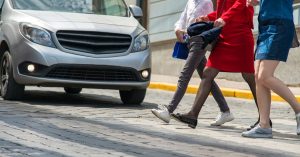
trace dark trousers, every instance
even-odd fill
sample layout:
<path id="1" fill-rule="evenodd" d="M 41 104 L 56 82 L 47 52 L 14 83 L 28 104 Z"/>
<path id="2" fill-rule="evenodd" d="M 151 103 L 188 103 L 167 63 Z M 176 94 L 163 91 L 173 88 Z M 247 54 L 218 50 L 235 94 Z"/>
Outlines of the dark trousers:
<path id="1" fill-rule="evenodd" d="M 207 60 L 205 56 L 206 50 L 200 49 L 198 47 L 198 49 L 190 51 L 184 67 L 180 75 L 178 82 L 177 89 L 168 107 L 169 113 L 173 113 L 175 109 L 176 109 L 184 95 L 188 86 L 188 84 L 196 68 L 199 75 L 201 79 L 202 77 L 203 71 L 206 65 Z M 217 84 L 213 80 L 211 91 L 213 96 L 217 103 L 219 107 L 221 112 L 225 112 L 230 110 L 225 99 L 220 89 Z"/>

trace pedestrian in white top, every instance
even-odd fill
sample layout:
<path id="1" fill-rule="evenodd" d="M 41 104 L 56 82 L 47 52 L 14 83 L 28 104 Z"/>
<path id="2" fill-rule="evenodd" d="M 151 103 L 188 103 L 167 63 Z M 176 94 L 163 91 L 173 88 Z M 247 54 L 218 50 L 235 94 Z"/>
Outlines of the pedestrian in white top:
<path id="1" fill-rule="evenodd" d="M 152 113 L 160 119 L 169 124 L 170 118 L 170 114 L 174 112 L 185 93 L 186 89 L 194 71 L 197 69 L 198 74 L 202 78 L 203 71 L 206 65 L 205 50 L 202 48 L 204 43 L 202 37 L 198 36 L 193 36 L 195 37 L 191 37 L 189 43 L 190 51 L 184 67 L 179 78 L 178 82 L 177 89 L 169 105 L 163 105 L 158 109 L 151 109 Z M 176 37 L 179 42 L 184 42 L 183 36 L 185 35 L 188 27 L 195 22 L 198 17 L 204 16 L 212 12 L 213 12 L 213 3 L 209 0 L 188 0 L 187 4 L 184 10 L 181 15 L 180 19 L 176 22 L 175 27 Z M 213 80 L 211 91 L 214 97 L 220 108 L 221 112 L 216 119 L 211 125 L 215 126 L 219 126 L 234 119 L 233 115 L 232 115 L 225 99 L 222 93 L 217 84 Z"/>
<path id="2" fill-rule="evenodd" d="M 186 31 L 189 26 L 195 22 L 196 18 L 201 17 L 199 16 L 204 16 L 212 12 L 213 12 L 213 5 L 211 1 L 212 0 L 188 0 L 188 1 L 184 10 L 181 14 L 180 18 L 179 19 L 175 24 L 175 31 L 178 41 L 184 42 L 183 39 L 183 35 L 186 34 Z"/>

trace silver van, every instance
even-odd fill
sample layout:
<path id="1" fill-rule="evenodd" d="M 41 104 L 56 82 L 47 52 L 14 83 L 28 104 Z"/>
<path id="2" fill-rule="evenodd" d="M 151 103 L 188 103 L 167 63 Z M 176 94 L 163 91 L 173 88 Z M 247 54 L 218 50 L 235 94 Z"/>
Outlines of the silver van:
<path id="1" fill-rule="evenodd" d="M 149 48 L 149 39 L 147 31 L 142 27 L 136 19 L 142 16 L 142 12 L 140 8 L 136 6 L 132 6 L 128 7 L 123 0 L 0 0 L 1 7 L 0 34 L 0 49 L 1 65 L 0 69 L 1 81 L 1 96 L 7 100 L 12 100 L 21 99 L 24 93 L 25 86 L 63 87 L 66 93 L 73 94 L 79 94 L 83 88 L 90 88 L 113 89 L 119 90 L 121 100 L 126 104 L 139 104 L 143 102 L 150 79 L 151 71 L 151 54 Z"/>

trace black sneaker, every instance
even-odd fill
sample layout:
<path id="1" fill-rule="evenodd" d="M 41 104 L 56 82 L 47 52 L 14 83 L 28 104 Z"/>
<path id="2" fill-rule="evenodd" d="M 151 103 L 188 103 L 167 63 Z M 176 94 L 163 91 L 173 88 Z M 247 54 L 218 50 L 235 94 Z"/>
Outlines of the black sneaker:
<path id="1" fill-rule="evenodd" d="M 196 128 L 197 124 L 197 119 L 193 119 L 185 116 L 179 113 L 175 114 L 172 113 L 171 115 L 173 119 L 177 120 L 178 121 L 183 123 L 188 124 L 188 126 L 194 129 Z"/>

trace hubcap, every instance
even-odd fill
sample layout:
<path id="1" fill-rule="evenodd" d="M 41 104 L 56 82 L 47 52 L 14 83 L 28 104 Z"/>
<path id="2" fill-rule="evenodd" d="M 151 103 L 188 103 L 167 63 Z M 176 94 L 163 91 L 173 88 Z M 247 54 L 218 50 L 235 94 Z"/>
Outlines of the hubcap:
<path id="1" fill-rule="evenodd" d="M 5 93 L 7 89 L 9 76 L 8 71 L 9 73 L 9 66 L 8 59 L 6 56 L 3 60 L 1 70 L 1 92 L 4 93 Z"/>

